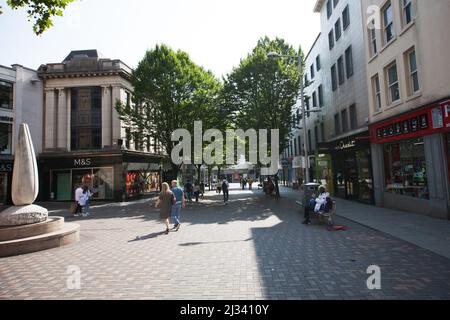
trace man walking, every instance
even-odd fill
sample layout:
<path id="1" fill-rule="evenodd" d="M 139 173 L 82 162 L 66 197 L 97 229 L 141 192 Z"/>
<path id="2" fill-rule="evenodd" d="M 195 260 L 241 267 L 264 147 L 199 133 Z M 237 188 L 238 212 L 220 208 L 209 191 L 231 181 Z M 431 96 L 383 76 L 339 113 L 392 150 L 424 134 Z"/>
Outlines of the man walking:
<path id="1" fill-rule="evenodd" d="M 222 188 L 224 200 L 224 204 L 226 205 L 228 204 L 229 196 L 229 185 L 227 180 L 225 178 L 222 183 Z"/>
<path id="2" fill-rule="evenodd" d="M 192 200 L 193 186 L 190 181 L 188 180 L 186 184 L 185 185 L 184 191 L 186 194 L 187 198 L 189 202 L 192 202 Z"/>
<path id="3" fill-rule="evenodd" d="M 172 210 L 171 215 L 174 223 L 174 227 L 172 228 L 177 231 L 178 231 L 181 225 L 180 220 L 181 209 L 186 207 L 185 196 L 183 190 L 179 187 L 178 186 L 178 182 L 174 179 L 171 184 L 172 185 L 172 189 L 171 190 L 174 195 L 176 199 L 176 203 L 172 206 Z"/>

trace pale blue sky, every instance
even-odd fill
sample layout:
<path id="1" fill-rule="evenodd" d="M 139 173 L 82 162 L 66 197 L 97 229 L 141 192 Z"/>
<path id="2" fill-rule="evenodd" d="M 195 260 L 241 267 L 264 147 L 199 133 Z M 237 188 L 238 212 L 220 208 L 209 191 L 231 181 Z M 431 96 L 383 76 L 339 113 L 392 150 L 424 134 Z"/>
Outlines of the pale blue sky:
<path id="1" fill-rule="evenodd" d="M 195 62 L 211 70 L 218 76 L 225 75 L 255 46 L 258 39 L 264 35 L 282 37 L 297 48 L 301 44 L 305 52 L 309 50 L 320 30 L 320 16 L 312 11 L 316 0 L 79 0 L 71 4 L 65 12 L 64 17 L 55 19 L 54 27 L 39 37 L 33 34 L 31 22 L 27 22 L 25 10 L 13 13 L 4 6 L 5 0 L 0 0 L 5 12 L 0 17 L 0 37 L 2 44 L 0 51 L 0 64 L 8 66 L 15 63 L 36 69 L 42 63 L 61 62 L 71 50 L 98 49 L 105 57 L 122 60 L 131 67 L 135 67 L 146 51 L 158 43 L 165 43 L 173 48 L 187 51 Z"/>

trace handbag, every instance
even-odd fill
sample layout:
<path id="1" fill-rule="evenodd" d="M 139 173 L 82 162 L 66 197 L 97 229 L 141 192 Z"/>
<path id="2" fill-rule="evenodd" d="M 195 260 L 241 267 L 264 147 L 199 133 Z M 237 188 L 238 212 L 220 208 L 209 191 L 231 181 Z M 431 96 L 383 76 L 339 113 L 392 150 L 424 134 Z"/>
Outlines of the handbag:
<path id="1" fill-rule="evenodd" d="M 69 208 L 71 214 L 75 214 L 77 208 L 77 204 L 72 202 L 70 206 L 70 210 Z"/>

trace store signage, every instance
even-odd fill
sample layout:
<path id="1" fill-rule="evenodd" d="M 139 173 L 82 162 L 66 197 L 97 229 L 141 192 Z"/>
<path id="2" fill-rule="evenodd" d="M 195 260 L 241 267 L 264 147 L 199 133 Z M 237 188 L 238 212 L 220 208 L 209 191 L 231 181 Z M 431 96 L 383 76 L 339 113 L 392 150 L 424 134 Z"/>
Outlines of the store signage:
<path id="1" fill-rule="evenodd" d="M 446 101 L 441 103 L 432 105 L 426 108 L 400 116 L 395 119 L 371 126 L 371 138 L 373 143 L 383 143 L 412 138 L 441 132 L 447 132 L 450 128 L 450 101 Z"/>
<path id="2" fill-rule="evenodd" d="M 356 147 L 356 141 L 354 140 L 346 142 L 342 141 L 341 141 L 336 145 L 335 150 L 343 150 L 352 148 Z"/>
<path id="3" fill-rule="evenodd" d="M 0 166 L 0 172 L 12 172 L 13 170 L 13 164 L 7 164 L 1 163 Z"/>
<path id="4" fill-rule="evenodd" d="M 74 159 L 74 167 L 87 167 L 92 165 L 92 159 L 90 158 L 80 158 L 78 159 Z"/>

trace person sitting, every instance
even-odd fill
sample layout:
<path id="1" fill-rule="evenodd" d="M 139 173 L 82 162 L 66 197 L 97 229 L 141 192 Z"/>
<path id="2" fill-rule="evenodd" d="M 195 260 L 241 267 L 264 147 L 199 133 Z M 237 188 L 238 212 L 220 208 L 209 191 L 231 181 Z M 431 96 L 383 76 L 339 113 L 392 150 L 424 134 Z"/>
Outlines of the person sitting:
<path id="1" fill-rule="evenodd" d="M 325 211 L 327 211 L 328 206 L 328 202 L 331 202 L 330 195 L 326 190 L 325 186 L 320 186 L 319 189 L 319 196 L 316 198 L 311 199 L 309 203 L 309 208 L 305 208 L 305 220 L 302 224 L 309 224 L 311 223 L 310 216 L 310 210 L 314 210 L 314 213 L 318 214 L 319 213 Z"/>

